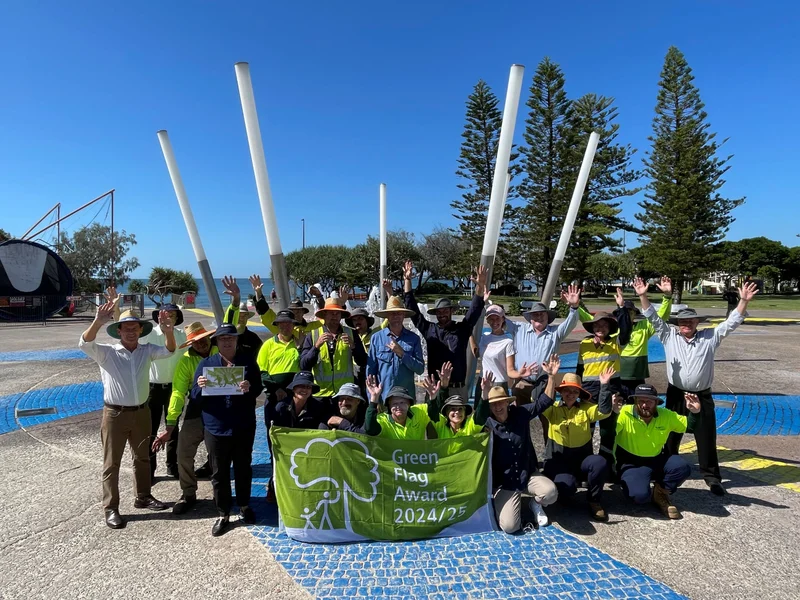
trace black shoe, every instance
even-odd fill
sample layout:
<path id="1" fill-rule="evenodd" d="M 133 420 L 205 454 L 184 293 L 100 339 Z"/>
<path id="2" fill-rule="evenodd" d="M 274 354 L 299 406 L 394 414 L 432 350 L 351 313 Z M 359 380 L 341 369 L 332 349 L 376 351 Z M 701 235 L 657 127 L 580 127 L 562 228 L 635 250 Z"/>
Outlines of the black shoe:
<path id="1" fill-rule="evenodd" d="M 105 522 L 108 527 L 114 529 L 120 529 L 125 527 L 125 522 L 120 515 L 118 509 L 106 509 L 105 512 Z"/>
<path id="2" fill-rule="evenodd" d="M 252 508 L 248 506 L 240 510 L 240 518 L 247 524 L 254 524 L 256 521 L 256 516 Z"/>
<path id="3" fill-rule="evenodd" d="M 727 493 L 724 488 L 720 482 L 712 482 L 708 484 L 711 493 L 717 496 L 723 496 Z"/>
<path id="4" fill-rule="evenodd" d="M 208 462 L 207 462 L 199 468 L 195 470 L 195 476 L 199 479 L 209 479 L 212 474 L 212 470 Z"/>
<path id="5" fill-rule="evenodd" d="M 190 496 L 186 497 L 183 497 L 174 505 L 172 510 L 173 514 L 180 515 L 185 514 L 190 508 L 196 504 L 196 496 Z"/>
<path id="6" fill-rule="evenodd" d="M 167 468 L 167 473 L 170 478 L 175 479 L 179 479 L 179 473 L 177 465 L 168 465 Z"/>
<path id="7" fill-rule="evenodd" d="M 227 516 L 220 516 L 215 522 L 212 528 L 212 536 L 218 537 L 222 535 L 227 532 L 230 527 L 229 517 Z"/>
<path id="8" fill-rule="evenodd" d="M 137 498 L 134 503 L 134 507 L 139 509 L 146 508 L 151 510 L 158 511 L 164 510 L 169 507 L 164 503 L 159 501 L 151 495 L 143 498 Z"/>

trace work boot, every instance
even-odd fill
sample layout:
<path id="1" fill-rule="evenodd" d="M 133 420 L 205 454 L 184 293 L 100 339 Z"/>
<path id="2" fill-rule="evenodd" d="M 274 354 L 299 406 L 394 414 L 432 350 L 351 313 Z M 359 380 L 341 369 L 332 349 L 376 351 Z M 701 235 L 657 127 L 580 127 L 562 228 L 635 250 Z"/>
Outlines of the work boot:
<path id="1" fill-rule="evenodd" d="M 601 522 L 608 522 L 608 516 L 602 505 L 598 502 L 593 502 L 589 501 L 589 513 L 591 518 L 596 521 Z"/>
<path id="2" fill-rule="evenodd" d="M 664 516 L 673 520 L 682 518 L 681 514 L 676 507 L 672 505 L 669 497 L 670 493 L 659 484 L 655 484 L 653 491 L 653 501 L 658 507 Z"/>

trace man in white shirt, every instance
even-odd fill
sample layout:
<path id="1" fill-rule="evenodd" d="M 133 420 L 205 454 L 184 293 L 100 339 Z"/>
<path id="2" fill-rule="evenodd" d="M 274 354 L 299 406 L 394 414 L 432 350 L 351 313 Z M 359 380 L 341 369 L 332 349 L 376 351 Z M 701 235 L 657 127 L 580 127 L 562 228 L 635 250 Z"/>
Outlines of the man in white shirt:
<path id="1" fill-rule="evenodd" d="M 150 463 L 151 479 L 154 479 L 157 465 L 157 454 L 152 451 L 152 443 L 158 432 L 162 418 L 166 421 L 172 390 L 172 383 L 176 367 L 183 354 L 176 352 L 169 358 L 152 363 L 149 372 L 150 386 L 148 400 L 151 418 L 151 444 Z M 176 345 L 181 346 L 186 340 L 186 335 L 183 330 L 176 328 L 184 322 L 182 312 L 176 304 L 164 304 L 161 309 L 152 311 L 152 320 L 158 324 L 139 343 L 165 346 L 166 337 L 161 324 L 161 319 L 168 319 L 173 328 Z M 177 451 L 178 441 L 178 428 L 175 427 L 166 445 L 166 466 L 168 475 L 174 479 L 178 479 Z M 165 312 L 167 317 L 161 317 Z"/>
<path id="2" fill-rule="evenodd" d="M 161 327 L 165 337 L 165 347 L 138 342 L 153 329 L 152 323 L 143 321 L 132 311 L 124 311 L 117 321 L 110 324 L 106 330 L 110 336 L 121 341 L 116 344 L 99 344 L 94 341 L 100 328 L 114 317 L 115 303 L 109 302 L 99 307 L 92 323 L 81 336 L 79 347 L 100 366 L 104 404 L 101 428 L 101 439 L 103 450 L 103 502 L 106 525 L 114 530 L 126 526 L 119 513 L 119 495 L 118 482 L 120 465 L 127 441 L 132 450 L 135 491 L 135 507 L 162 511 L 167 507 L 152 496 L 149 452 L 151 428 L 149 405 L 147 401 L 149 389 L 149 372 L 152 361 L 172 356 L 176 348 L 173 326 L 164 312 L 160 315 Z"/>

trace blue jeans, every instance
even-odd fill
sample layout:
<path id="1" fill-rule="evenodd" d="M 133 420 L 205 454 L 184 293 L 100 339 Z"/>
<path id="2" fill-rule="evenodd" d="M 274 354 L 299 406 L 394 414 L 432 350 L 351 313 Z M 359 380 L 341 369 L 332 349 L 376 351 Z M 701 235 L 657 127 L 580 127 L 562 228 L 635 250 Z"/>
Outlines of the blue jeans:
<path id="1" fill-rule="evenodd" d="M 691 472 L 691 467 L 684 459 L 677 455 L 673 455 L 666 459 L 662 454 L 653 458 L 651 464 L 646 466 L 636 466 L 628 464 L 620 465 L 620 478 L 625 494 L 639 504 L 649 502 L 651 498 L 650 482 L 653 480 L 664 488 L 670 493 L 674 493 L 677 488 L 688 478 Z"/>
<path id="2" fill-rule="evenodd" d="M 582 459 L 578 456 L 568 457 L 555 456 L 544 464 L 543 473 L 554 482 L 558 490 L 559 498 L 568 498 L 576 495 L 578 484 L 586 477 L 589 499 L 593 502 L 599 502 L 602 495 L 603 488 L 608 476 L 608 462 L 601 456 L 590 454 Z"/>

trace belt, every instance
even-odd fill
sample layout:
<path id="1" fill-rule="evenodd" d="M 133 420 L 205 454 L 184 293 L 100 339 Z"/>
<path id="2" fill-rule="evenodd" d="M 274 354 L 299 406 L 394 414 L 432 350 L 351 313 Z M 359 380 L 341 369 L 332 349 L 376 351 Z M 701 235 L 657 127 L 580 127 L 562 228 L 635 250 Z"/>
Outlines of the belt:
<path id="1" fill-rule="evenodd" d="M 172 387 L 172 383 L 158 383 L 150 382 L 150 388 L 153 388 L 168 389 Z"/>
<path id="2" fill-rule="evenodd" d="M 104 402 L 104 406 L 110 409 L 125 412 L 137 411 L 144 408 L 148 406 L 147 402 L 136 406 L 128 406 L 116 405 L 105 403 Z"/>

